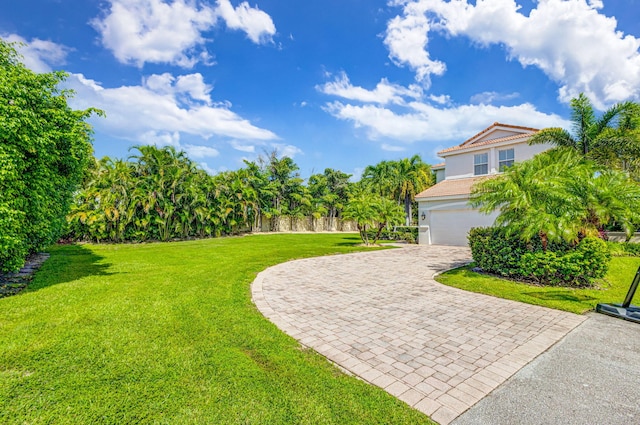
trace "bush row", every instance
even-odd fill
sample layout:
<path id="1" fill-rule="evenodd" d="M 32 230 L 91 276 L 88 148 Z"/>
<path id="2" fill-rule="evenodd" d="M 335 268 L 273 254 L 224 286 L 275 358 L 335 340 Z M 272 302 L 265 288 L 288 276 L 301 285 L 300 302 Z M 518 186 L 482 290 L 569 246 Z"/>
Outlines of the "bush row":
<path id="1" fill-rule="evenodd" d="M 418 239 L 418 228 L 414 226 L 397 226 L 391 230 L 387 229 L 383 229 L 380 236 L 379 240 L 404 241 L 411 243 L 416 243 Z M 377 233 L 376 229 L 366 231 L 370 240 L 374 239 Z"/>
<path id="2" fill-rule="evenodd" d="M 550 243 L 544 251 L 542 247 L 542 241 L 537 237 L 528 242 L 523 241 L 516 235 L 509 235 L 504 228 L 495 227 L 491 228 L 475 228 L 470 231 L 469 238 L 469 243 L 475 263 L 485 271 L 512 278 L 531 281 L 545 285 L 582 287 L 591 285 L 597 279 L 604 277 L 608 269 L 610 254 L 607 244 L 601 239 L 590 237 L 584 238 L 576 246 L 566 243 Z"/>

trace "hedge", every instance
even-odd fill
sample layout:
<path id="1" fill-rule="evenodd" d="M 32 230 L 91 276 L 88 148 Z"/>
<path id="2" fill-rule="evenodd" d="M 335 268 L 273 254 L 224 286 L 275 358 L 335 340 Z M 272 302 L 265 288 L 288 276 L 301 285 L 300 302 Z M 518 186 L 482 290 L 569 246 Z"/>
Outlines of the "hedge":
<path id="1" fill-rule="evenodd" d="M 469 243 L 474 261 L 483 271 L 496 274 L 514 279 L 529 281 L 545 285 L 582 287 L 592 285 L 596 279 L 604 277 L 608 269 L 610 254 L 607 244 L 599 238 L 588 237 L 583 239 L 575 246 L 567 243 L 548 243 L 547 251 L 543 250 L 540 238 L 535 238 L 528 242 L 523 241 L 516 235 L 509 235 L 505 229 L 500 227 L 492 228 L 475 228 L 470 231 L 469 238 Z"/>
<path id="2" fill-rule="evenodd" d="M 379 240 L 401 241 L 405 241 L 409 243 L 417 243 L 418 237 L 418 228 L 414 226 L 396 226 L 393 230 L 383 229 L 380 236 Z M 373 229 L 367 231 L 369 239 L 372 240 L 374 239 L 377 233 L 377 229 Z"/>
<path id="3" fill-rule="evenodd" d="M 72 93 L 59 87 L 67 75 L 62 72 L 37 74 L 26 68 L 12 45 L 0 39 L 0 135 L 0 271 L 12 271 L 21 267 L 28 255 L 44 248 L 57 240 L 64 230 L 73 194 L 81 181 L 92 157 L 91 129 L 85 121 L 95 110 L 78 111 L 70 109 L 67 102 Z"/>

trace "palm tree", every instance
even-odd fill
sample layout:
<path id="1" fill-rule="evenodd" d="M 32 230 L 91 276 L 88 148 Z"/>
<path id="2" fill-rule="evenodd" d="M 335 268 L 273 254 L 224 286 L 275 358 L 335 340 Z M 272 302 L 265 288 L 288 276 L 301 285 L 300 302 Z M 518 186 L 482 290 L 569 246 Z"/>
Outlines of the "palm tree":
<path id="1" fill-rule="evenodd" d="M 405 222 L 408 227 L 412 222 L 412 206 L 415 200 L 416 195 L 433 184 L 434 182 L 429 164 L 424 163 L 419 155 L 415 155 L 410 158 L 405 158 L 398 161 L 383 161 L 374 166 L 369 166 L 365 168 L 362 180 L 369 186 L 371 191 L 385 197 L 396 200 L 399 205 L 403 205 L 405 210 Z"/>
<path id="2" fill-rule="evenodd" d="M 632 120 L 633 116 L 638 114 L 637 104 L 626 102 L 616 104 L 607 110 L 598 118 L 590 101 L 582 92 L 578 97 L 571 100 L 571 108 L 572 132 L 559 128 L 547 128 L 540 131 L 530 138 L 529 143 L 534 144 L 548 143 L 553 145 L 572 148 L 586 156 L 593 150 L 604 149 L 612 144 L 619 145 L 629 132 L 631 124 L 637 129 L 639 122 Z"/>
<path id="3" fill-rule="evenodd" d="M 370 226 L 375 224 L 377 215 L 377 211 L 374 197 L 369 194 L 362 193 L 351 199 L 343 211 L 343 215 L 345 219 L 355 221 L 361 238 L 365 245 L 369 245 L 369 241 L 367 232 Z"/>
<path id="4" fill-rule="evenodd" d="M 401 206 L 400 206 L 395 202 L 387 198 L 380 197 L 374 206 L 376 212 L 377 230 L 373 244 L 375 245 L 378 241 L 382 232 L 385 227 L 395 226 L 401 224 L 404 218 L 404 212 Z"/>
<path id="5" fill-rule="evenodd" d="M 430 166 L 422 161 L 420 155 L 414 155 L 414 157 L 402 159 L 396 163 L 397 175 L 398 195 L 404 204 L 405 216 L 405 222 L 406 226 L 410 226 L 412 222 L 412 205 L 415 200 L 416 195 L 432 185 L 434 181 Z"/>
<path id="6" fill-rule="evenodd" d="M 517 233 L 524 241 L 529 241 L 536 235 L 540 237 L 545 251 L 549 242 L 560 241 L 575 243 L 585 236 L 601 234 L 605 225 L 614 222 L 620 224 L 627 233 L 632 232 L 634 223 L 638 223 L 640 204 L 640 186 L 631 180 L 626 173 L 613 170 L 604 170 L 592 161 L 586 160 L 572 148 L 556 148 L 507 169 L 504 174 L 481 182 L 473 188 L 470 204 L 475 207 L 479 207 L 481 212 L 488 213 L 498 210 L 500 214 L 495 224 L 506 227 L 509 233 Z"/>

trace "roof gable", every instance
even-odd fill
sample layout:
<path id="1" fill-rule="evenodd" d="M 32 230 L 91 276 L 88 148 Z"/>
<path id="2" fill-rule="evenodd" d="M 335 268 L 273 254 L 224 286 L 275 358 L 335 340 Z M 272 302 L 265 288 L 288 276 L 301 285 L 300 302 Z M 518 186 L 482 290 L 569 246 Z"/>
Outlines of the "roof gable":
<path id="1" fill-rule="evenodd" d="M 511 125 L 495 122 L 495 123 L 465 141 L 461 144 L 438 152 L 438 155 L 445 154 L 449 152 L 458 151 L 501 142 L 515 141 L 519 139 L 524 139 L 539 131 L 540 130 L 534 128 Z"/>

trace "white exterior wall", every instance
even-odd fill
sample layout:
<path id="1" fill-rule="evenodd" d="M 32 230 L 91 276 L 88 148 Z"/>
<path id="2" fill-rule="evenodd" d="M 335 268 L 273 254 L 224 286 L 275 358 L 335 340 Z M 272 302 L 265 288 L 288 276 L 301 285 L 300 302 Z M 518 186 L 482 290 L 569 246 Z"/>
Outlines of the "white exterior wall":
<path id="1" fill-rule="evenodd" d="M 489 174 L 494 174 L 498 173 L 498 151 L 514 148 L 514 158 L 515 162 L 520 162 L 529 159 L 535 155 L 551 148 L 551 146 L 546 144 L 534 145 L 530 145 L 525 141 L 517 144 L 499 144 L 488 146 L 482 146 L 475 149 L 466 150 L 458 154 L 453 153 L 446 156 L 446 164 L 445 173 L 446 179 L 465 178 L 474 176 L 474 155 L 481 153 L 488 153 L 489 167 Z"/>
<path id="2" fill-rule="evenodd" d="M 419 244 L 426 244 L 460 246 L 467 246 L 468 242 L 467 237 L 469 230 L 474 227 L 485 227 L 492 226 L 498 215 L 497 211 L 486 216 L 468 205 L 468 197 L 458 197 L 428 201 L 420 200 L 418 206 L 419 230 Z M 424 213 L 425 219 L 421 218 Z"/>

